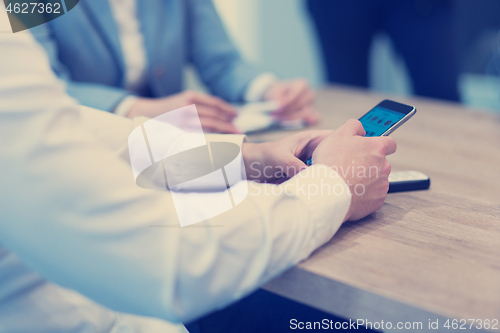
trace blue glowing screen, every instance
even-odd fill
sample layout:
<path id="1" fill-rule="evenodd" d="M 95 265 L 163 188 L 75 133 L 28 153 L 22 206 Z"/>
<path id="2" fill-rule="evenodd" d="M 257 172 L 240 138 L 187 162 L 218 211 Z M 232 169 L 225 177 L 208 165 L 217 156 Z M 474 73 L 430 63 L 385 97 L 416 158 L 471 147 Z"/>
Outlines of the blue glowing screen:
<path id="1" fill-rule="evenodd" d="M 377 136 L 381 135 L 405 116 L 405 114 L 403 113 L 387 109 L 387 108 L 377 106 L 359 119 L 363 126 L 365 130 L 367 137 Z"/>

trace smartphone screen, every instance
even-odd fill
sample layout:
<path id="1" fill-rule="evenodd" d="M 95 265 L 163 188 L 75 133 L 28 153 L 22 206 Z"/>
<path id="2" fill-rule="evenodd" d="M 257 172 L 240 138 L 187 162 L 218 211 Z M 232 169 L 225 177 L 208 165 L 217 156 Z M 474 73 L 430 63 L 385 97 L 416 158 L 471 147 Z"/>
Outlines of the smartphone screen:
<path id="1" fill-rule="evenodd" d="M 390 128 L 394 126 L 415 109 L 410 106 L 392 101 L 386 100 L 380 103 L 359 119 L 365 129 L 366 137 L 380 136 L 387 132 Z"/>

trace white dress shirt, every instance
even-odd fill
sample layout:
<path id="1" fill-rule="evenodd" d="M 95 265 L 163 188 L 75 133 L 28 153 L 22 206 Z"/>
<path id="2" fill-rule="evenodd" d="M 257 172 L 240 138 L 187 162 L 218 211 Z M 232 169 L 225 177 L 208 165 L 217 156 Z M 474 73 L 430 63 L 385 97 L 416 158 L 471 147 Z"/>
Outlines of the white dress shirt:
<path id="1" fill-rule="evenodd" d="M 116 23 L 119 34 L 125 65 L 125 87 L 131 91 L 137 91 L 142 88 L 145 82 L 147 67 L 147 60 L 143 37 L 140 30 L 140 24 L 137 18 L 136 0 L 108 0 Z"/>
<path id="2" fill-rule="evenodd" d="M 121 42 L 123 55 L 125 63 L 125 87 L 132 92 L 140 91 L 146 83 L 147 62 L 147 58 L 142 34 L 140 30 L 140 23 L 137 18 L 136 0 L 108 0 L 116 23 L 119 34 L 119 38 Z M 270 86 L 277 81 L 276 75 L 272 73 L 262 73 L 250 82 L 244 96 L 245 102 L 256 102 L 262 100 L 264 94 Z M 114 113 L 122 116 L 126 116 L 138 97 L 133 96 L 128 96 L 115 108 Z"/>
<path id="3" fill-rule="evenodd" d="M 249 197 L 230 211 L 190 228 L 180 228 L 170 192 L 142 189 L 135 184 L 130 165 L 123 157 L 127 149 L 127 137 L 134 127 L 134 121 L 103 112 L 80 111 L 53 73 L 43 51 L 28 34 L 7 34 L 0 34 L 0 139 L 0 243 L 3 247 L 0 257 L 0 332 L 120 332 L 112 315 L 87 300 L 65 296 L 53 283 L 74 290 L 115 311 L 154 317 L 176 323 L 188 321 L 223 307 L 256 289 L 263 283 L 305 258 L 331 238 L 341 224 L 350 206 L 351 194 L 342 177 L 326 166 L 314 165 L 281 185 L 251 183 Z M 161 322 L 158 330 L 148 328 L 151 322 L 139 319 L 124 332 L 163 332 L 166 323 Z M 48 286 L 40 295 L 36 287 L 44 284 Z M 215 193 L 198 194 L 210 199 Z M 13 259 L 15 270 L 6 261 Z M 247 185 L 242 181 L 233 187 Z"/>

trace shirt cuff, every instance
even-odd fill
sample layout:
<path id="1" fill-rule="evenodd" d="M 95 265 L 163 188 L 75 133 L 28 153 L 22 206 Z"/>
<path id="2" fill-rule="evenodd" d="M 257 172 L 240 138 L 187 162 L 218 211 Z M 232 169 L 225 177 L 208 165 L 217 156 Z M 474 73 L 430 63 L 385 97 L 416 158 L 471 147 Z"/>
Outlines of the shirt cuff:
<path id="1" fill-rule="evenodd" d="M 278 81 L 278 77 L 273 73 L 267 72 L 268 73 L 263 73 L 259 75 L 250 82 L 244 96 L 244 100 L 248 103 L 262 101 L 265 93 L 274 83 Z"/>
<path id="2" fill-rule="evenodd" d="M 129 95 L 123 99 L 122 100 L 115 108 L 113 111 L 114 114 L 125 117 L 127 116 L 131 108 L 136 101 L 138 97 Z"/>
<path id="3" fill-rule="evenodd" d="M 298 254 L 297 259 L 302 260 L 306 258 L 317 248 L 329 241 L 344 221 L 345 217 L 348 212 L 350 207 L 352 194 L 348 186 L 344 180 L 336 171 L 329 167 L 321 164 L 316 164 L 302 171 L 285 183 L 291 183 L 290 190 L 287 190 L 287 194 L 293 194 L 305 203 L 308 210 L 309 222 L 312 226 L 308 241 Z"/>

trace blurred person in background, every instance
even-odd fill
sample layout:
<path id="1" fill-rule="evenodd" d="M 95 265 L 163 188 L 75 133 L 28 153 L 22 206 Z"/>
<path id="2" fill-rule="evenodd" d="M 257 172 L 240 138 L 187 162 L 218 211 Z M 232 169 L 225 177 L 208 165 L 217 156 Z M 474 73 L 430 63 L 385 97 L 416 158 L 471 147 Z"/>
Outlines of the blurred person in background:
<path id="1" fill-rule="evenodd" d="M 211 0 L 85 0 L 65 15 L 31 30 L 36 38 L 48 52 L 53 70 L 67 82 L 67 92 L 84 105 L 128 117 L 143 116 L 152 117 L 191 104 L 196 104 L 203 128 L 208 131 L 226 133 L 235 133 L 239 131 L 231 124 L 237 112 L 229 103 L 237 103 L 274 100 L 280 104 L 275 114 L 276 119 L 286 121 L 304 121 L 307 125 L 317 122 L 318 116 L 313 108 L 314 94 L 305 80 L 280 81 L 273 73 L 265 73 L 244 61 L 227 35 Z M 186 64 L 193 64 L 203 82 L 213 95 L 192 91 L 183 91 L 183 72 Z"/>
<path id="2" fill-rule="evenodd" d="M 334 0 L 308 0 L 307 4 L 318 34 L 327 70 L 327 78 L 329 82 L 365 87 L 369 86 L 369 61 L 371 42 L 376 33 L 385 32 L 390 36 L 397 51 L 403 56 L 412 79 L 414 92 L 418 95 L 455 101 L 459 100 L 457 81 L 459 73 L 459 45 L 457 27 L 456 0 L 354 0 L 350 1 Z"/>

